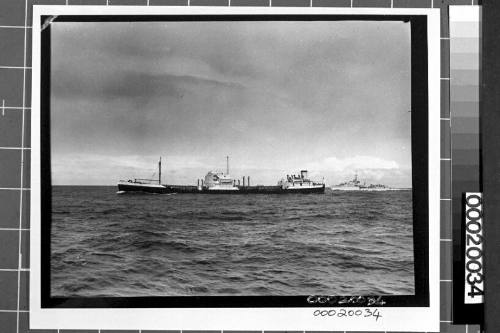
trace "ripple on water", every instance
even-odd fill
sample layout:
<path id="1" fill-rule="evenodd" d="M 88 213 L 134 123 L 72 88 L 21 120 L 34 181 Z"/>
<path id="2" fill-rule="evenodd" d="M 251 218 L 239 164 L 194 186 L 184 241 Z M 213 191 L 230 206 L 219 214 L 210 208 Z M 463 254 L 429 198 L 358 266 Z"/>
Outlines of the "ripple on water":
<path id="1" fill-rule="evenodd" d="M 327 193 L 323 195 L 274 195 L 216 196 L 194 195 L 116 195 L 115 187 L 53 187 L 52 260 L 52 294 L 60 296 L 240 295 L 354 294 L 365 293 L 412 294 L 414 289 L 413 263 L 411 191 Z"/>

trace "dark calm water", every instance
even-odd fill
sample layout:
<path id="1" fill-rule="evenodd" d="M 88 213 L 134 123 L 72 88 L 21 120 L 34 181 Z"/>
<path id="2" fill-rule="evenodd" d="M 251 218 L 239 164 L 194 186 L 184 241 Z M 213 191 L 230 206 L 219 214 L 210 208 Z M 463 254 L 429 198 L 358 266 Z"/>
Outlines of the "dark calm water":
<path id="1" fill-rule="evenodd" d="M 211 195 L 189 194 L 167 195 L 116 195 L 117 187 L 84 187 L 66 186 L 53 188 L 52 263 L 52 296 L 118 296 L 229 295 L 390 294 L 414 294 L 411 191 L 359 192 L 328 192 L 323 195 Z"/>

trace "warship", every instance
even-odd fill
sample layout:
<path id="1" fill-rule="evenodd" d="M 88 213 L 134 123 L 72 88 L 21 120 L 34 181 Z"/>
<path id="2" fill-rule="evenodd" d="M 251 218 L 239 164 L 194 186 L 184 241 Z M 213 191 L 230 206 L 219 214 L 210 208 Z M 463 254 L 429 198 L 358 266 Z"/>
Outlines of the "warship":
<path id="1" fill-rule="evenodd" d="M 332 190 L 355 191 L 360 190 L 362 185 L 358 178 L 356 173 L 354 177 L 352 180 L 348 181 L 332 186 L 331 187 Z"/>
<path id="2" fill-rule="evenodd" d="M 370 184 L 368 185 L 364 182 L 363 184 L 358 178 L 357 172 L 353 179 L 330 187 L 334 191 L 383 191 L 392 190 L 392 188 L 382 184 Z"/>

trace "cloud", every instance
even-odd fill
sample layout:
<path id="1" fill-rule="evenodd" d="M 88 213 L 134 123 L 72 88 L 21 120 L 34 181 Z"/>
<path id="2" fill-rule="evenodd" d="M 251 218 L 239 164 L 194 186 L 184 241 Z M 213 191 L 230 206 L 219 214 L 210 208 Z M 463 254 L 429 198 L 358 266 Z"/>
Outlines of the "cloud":
<path id="1" fill-rule="evenodd" d="M 319 162 L 313 163 L 310 166 L 310 168 L 322 171 L 326 170 L 338 172 L 342 172 L 346 170 L 385 170 L 398 169 L 399 167 L 398 163 L 394 161 L 386 160 L 379 157 L 369 156 L 354 156 L 352 157 L 342 158 L 332 157 L 328 157 Z"/>
<path id="2" fill-rule="evenodd" d="M 167 158 L 166 171 L 179 175 L 178 181 L 191 182 L 211 169 L 224 165 L 224 156 L 231 155 L 235 173 L 252 176 L 257 183 L 272 184 L 285 174 L 305 168 L 333 182 L 353 175 L 355 169 L 367 177 L 393 180 L 400 173 L 402 183 L 410 181 L 410 124 L 410 26 L 401 22 L 352 22 L 348 21 L 280 22 L 235 22 L 56 23 L 53 30 L 51 131 L 56 177 L 79 183 L 114 183 L 117 177 L 132 177 L 154 166 L 159 154 Z M 190 161 L 202 161 L 201 166 L 189 166 Z M 89 156 L 70 156 L 75 151 Z"/>
<path id="3" fill-rule="evenodd" d="M 156 97 L 166 97 L 181 98 L 188 91 L 188 87 L 195 89 L 201 86 L 212 87 L 212 89 L 222 88 L 225 89 L 243 89 L 242 85 L 236 82 L 229 82 L 201 76 L 164 74 L 138 72 L 131 70 L 123 70 L 100 80 L 93 79 L 82 75 L 75 76 L 61 75 L 56 75 L 57 79 L 53 83 L 53 95 L 57 98 L 82 98 L 87 97 L 105 99 L 121 97 L 119 98 L 137 99 L 140 101 Z"/>
<path id="4" fill-rule="evenodd" d="M 328 187 L 353 178 L 356 172 L 359 179 L 367 183 L 381 183 L 395 187 L 411 187 L 411 168 L 401 168 L 397 162 L 371 156 L 356 156 L 348 158 L 329 157 L 317 162 L 284 166 L 277 163 L 273 166 L 258 166 L 242 164 L 238 161 L 231 164 L 231 175 L 238 180 L 243 176 L 251 176 L 253 184 L 273 185 L 286 174 L 297 173 L 302 169 L 307 169 L 311 178 L 315 180 L 324 179 Z M 53 156 L 52 165 L 53 183 L 57 185 L 114 185 L 119 180 L 124 180 L 134 178 L 156 178 L 158 156 L 152 155 L 132 155 L 108 156 L 99 154 L 79 153 L 60 155 Z M 225 171 L 225 159 L 210 162 L 185 155 L 171 155 L 162 158 L 162 178 L 164 183 L 190 185 L 195 184 L 197 179 L 201 178 L 210 170 Z"/>
<path id="5" fill-rule="evenodd" d="M 309 163 L 307 167 L 310 171 L 310 175 L 314 178 L 324 177 L 328 185 L 334 185 L 353 178 L 356 173 L 359 179 L 367 183 L 383 183 L 390 186 L 399 187 L 411 187 L 411 168 L 401 166 L 396 161 L 384 159 L 376 156 L 359 155 L 345 158 L 332 157 L 328 157 L 316 162 Z"/>
<path id="6" fill-rule="evenodd" d="M 53 184 L 58 185 L 114 185 L 119 180 L 125 180 L 135 178 L 151 178 L 156 179 L 158 176 L 158 162 L 159 156 L 151 155 L 131 155 L 109 156 L 101 154 L 81 153 L 61 154 L 52 155 L 52 166 Z M 176 180 L 172 183 L 183 184 L 192 184 L 197 179 L 196 175 L 200 177 L 206 173 L 206 166 L 196 159 L 184 156 L 169 156 L 168 159 L 163 158 L 162 161 L 163 180 L 165 181 L 168 174 L 176 174 Z"/>

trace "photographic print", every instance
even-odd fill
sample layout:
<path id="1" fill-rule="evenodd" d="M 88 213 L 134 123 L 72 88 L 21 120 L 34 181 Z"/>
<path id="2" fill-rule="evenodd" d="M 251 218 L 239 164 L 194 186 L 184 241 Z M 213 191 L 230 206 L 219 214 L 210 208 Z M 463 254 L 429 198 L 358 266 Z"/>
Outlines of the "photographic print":
<path id="1" fill-rule="evenodd" d="M 323 307 L 335 307 L 336 329 L 403 328 L 398 309 L 424 321 L 438 314 L 435 307 L 437 266 L 433 216 L 439 216 L 439 176 L 430 165 L 439 165 L 439 153 L 431 144 L 439 134 L 439 115 L 434 86 L 439 83 L 439 63 L 433 60 L 439 45 L 438 15 L 429 16 L 426 10 L 314 11 L 302 14 L 293 9 L 175 8 L 152 14 L 152 9 L 109 8 L 85 7 L 83 12 L 72 7 L 40 7 L 34 50 L 34 72 L 40 67 L 40 78 L 34 78 L 34 108 L 40 108 L 40 117 L 34 116 L 34 176 L 39 169 L 40 183 L 34 181 L 32 217 L 40 220 L 40 230 L 35 223 L 32 249 L 41 249 L 40 263 L 35 262 L 33 286 L 41 293 L 31 301 L 41 309 L 32 316 L 38 328 L 49 328 L 46 322 L 61 310 L 68 310 L 62 328 L 135 329 L 262 329 L 293 328 L 324 329 Z M 78 309 L 97 319 L 91 324 L 80 321 Z M 418 322 L 413 327 L 432 328 Z M 248 320 L 240 321 L 243 310 Z"/>
<path id="2" fill-rule="evenodd" d="M 51 82 L 52 230 L 51 293 L 56 296 L 237 295 L 371 294 L 401 295 L 414 293 L 412 216 L 411 143 L 410 26 L 409 22 L 363 21 L 290 22 L 286 21 L 209 21 L 199 22 L 64 22 L 52 24 Z"/>

